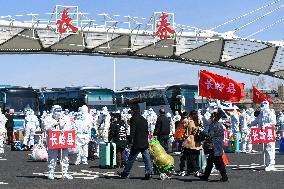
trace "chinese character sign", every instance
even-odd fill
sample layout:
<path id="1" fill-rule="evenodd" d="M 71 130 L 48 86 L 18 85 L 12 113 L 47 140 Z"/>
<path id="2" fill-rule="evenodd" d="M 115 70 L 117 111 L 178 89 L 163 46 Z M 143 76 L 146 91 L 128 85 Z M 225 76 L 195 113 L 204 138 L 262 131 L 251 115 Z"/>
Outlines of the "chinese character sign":
<path id="1" fill-rule="evenodd" d="M 251 136 L 252 144 L 259 144 L 263 142 L 260 140 L 260 135 L 261 129 L 259 128 L 251 128 Z"/>
<path id="2" fill-rule="evenodd" d="M 264 143 L 275 142 L 276 138 L 275 137 L 275 132 L 273 127 L 266 127 L 263 132 L 261 129 L 262 128 L 251 128 L 251 134 L 252 144 L 259 144 Z"/>
<path id="3" fill-rule="evenodd" d="M 59 33 L 66 33 L 69 31 L 67 30 L 72 30 L 75 34 L 78 30 L 79 29 L 71 24 L 72 19 L 68 16 L 68 8 L 65 8 L 63 11 L 62 15 L 61 20 L 57 20 L 58 29 Z"/>
<path id="4" fill-rule="evenodd" d="M 168 15 L 169 14 L 163 13 L 162 14 L 160 17 L 160 22 L 157 26 L 157 32 L 156 30 L 155 35 L 160 37 L 160 39 L 168 39 L 168 35 L 170 34 L 174 35 L 175 34 L 175 30 L 174 30 L 170 28 L 170 23 L 167 21 Z"/>
<path id="5" fill-rule="evenodd" d="M 199 96 L 202 96 L 215 99 L 234 102 L 239 102 L 245 95 L 244 89 L 244 85 L 243 83 L 239 83 L 229 78 L 218 75 L 210 72 L 206 70 L 202 70 L 199 74 Z"/>
<path id="6" fill-rule="evenodd" d="M 228 146 L 229 137 L 228 134 L 228 130 L 224 130 L 224 146 Z"/>
<path id="7" fill-rule="evenodd" d="M 276 140 L 275 133 L 275 131 L 273 127 L 267 127 L 265 128 L 266 138 L 266 143 L 273 142 L 277 141 Z"/>
<path id="8" fill-rule="evenodd" d="M 68 131 L 49 131 L 48 134 L 48 148 L 51 149 L 71 148 L 75 148 L 75 144 L 76 139 L 75 130 L 72 130 Z"/>

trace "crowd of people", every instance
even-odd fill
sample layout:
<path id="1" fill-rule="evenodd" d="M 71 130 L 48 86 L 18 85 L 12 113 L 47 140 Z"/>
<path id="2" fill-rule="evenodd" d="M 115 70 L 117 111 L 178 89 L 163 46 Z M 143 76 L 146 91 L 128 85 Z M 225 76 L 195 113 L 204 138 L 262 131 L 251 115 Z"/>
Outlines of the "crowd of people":
<path id="1" fill-rule="evenodd" d="M 156 138 L 164 149 L 169 153 L 177 150 L 181 151 L 180 158 L 179 168 L 176 168 L 177 175 L 182 176 L 191 174 L 203 180 L 208 180 L 214 165 L 221 175 L 221 181 L 226 182 L 228 178 L 224 161 L 224 130 L 229 129 L 229 137 L 233 137 L 241 143 L 241 147 L 240 152 L 249 153 L 253 152 L 251 140 L 251 128 L 256 127 L 263 128 L 279 125 L 280 136 L 284 137 L 284 115 L 281 111 L 277 119 L 274 110 L 269 108 L 269 103 L 265 100 L 261 105 L 261 110 L 259 115 L 255 116 L 254 109 L 250 108 L 241 110 L 234 109 L 230 114 L 224 114 L 224 111 L 216 107 L 209 107 L 205 111 L 201 110 L 188 112 L 176 112 L 173 116 L 162 107 L 157 115 L 153 109 L 146 110 L 140 113 L 140 108 L 136 103 L 130 109 L 125 109 L 120 112 L 109 112 L 105 106 L 101 111 L 95 110 L 90 110 L 85 105 L 79 108 L 78 112 L 71 112 L 64 110 L 58 105 L 53 106 L 50 112 L 44 112 L 39 120 L 30 108 L 25 109 L 25 122 L 24 126 L 25 132 L 23 144 L 25 150 L 34 149 L 35 143 L 34 136 L 37 130 L 47 134 L 51 130 L 76 130 L 76 149 L 64 149 L 61 151 L 57 149 L 48 149 L 48 179 L 54 179 L 54 174 L 57 161 L 62 156 L 62 164 L 63 176 L 68 179 L 72 179 L 72 177 L 68 172 L 69 160 L 68 156 L 72 153 L 77 155 L 75 165 L 84 164 L 88 164 L 88 159 L 100 158 L 99 147 L 98 143 L 105 143 L 112 142 L 116 144 L 117 166 L 124 169 L 119 174 L 121 178 L 128 178 L 132 167 L 137 157 L 142 156 L 145 164 L 145 180 L 151 179 L 152 175 L 160 172 L 151 159 L 149 151 L 149 143 L 152 138 Z M 275 170 L 275 142 L 271 142 L 265 144 L 266 160 L 265 171 L 270 171 Z M 2 114 L 0 114 L 0 153 L 4 153 L 4 139 L 6 134 L 5 125 L 7 118 Z M 199 163 L 199 156 L 204 156 L 206 161 Z M 177 133 L 182 133 L 179 137 Z"/>

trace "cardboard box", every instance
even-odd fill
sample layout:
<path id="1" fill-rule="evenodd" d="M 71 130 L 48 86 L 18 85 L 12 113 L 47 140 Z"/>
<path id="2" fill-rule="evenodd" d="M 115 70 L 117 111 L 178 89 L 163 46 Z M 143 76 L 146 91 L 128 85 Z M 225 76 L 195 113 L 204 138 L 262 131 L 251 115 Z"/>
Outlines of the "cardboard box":
<path id="1" fill-rule="evenodd" d="M 15 136 L 14 140 L 19 141 L 24 141 L 24 131 L 23 130 L 19 130 L 15 132 L 14 133 L 14 138 Z"/>

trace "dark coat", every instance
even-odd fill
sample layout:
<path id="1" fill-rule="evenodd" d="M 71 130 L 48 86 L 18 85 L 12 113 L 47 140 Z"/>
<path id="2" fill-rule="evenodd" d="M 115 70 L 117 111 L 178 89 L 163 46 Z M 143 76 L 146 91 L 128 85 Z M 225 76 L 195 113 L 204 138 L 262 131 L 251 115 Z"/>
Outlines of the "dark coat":
<path id="1" fill-rule="evenodd" d="M 168 118 L 163 114 L 161 114 L 157 119 L 154 132 L 154 135 L 159 137 L 162 136 L 169 136 L 170 132 L 170 122 Z"/>
<path id="2" fill-rule="evenodd" d="M 126 126 L 123 121 L 119 121 L 121 122 L 115 122 L 111 124 L 110 128 L 109 137 L 109 141 L 114 141 L 112 142 L 116 143 L 117 147 L 122 148 L 126 148 L 127 144 L 127 131 Z"/>
<path id="3" fill-rule="evenodd" d="M 131 117 L 130 122 L 130 144 L 131 144 L 133 149 L 149 148 L 148 137 L 148 125 L 147 121 L 144 117 L 139 114 L 135 114 Z"/>

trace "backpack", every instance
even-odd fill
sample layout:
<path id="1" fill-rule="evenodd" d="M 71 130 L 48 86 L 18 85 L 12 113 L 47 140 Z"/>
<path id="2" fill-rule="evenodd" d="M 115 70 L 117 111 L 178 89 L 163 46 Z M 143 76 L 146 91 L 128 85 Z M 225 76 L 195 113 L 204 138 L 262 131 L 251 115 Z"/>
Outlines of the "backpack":
<path id="1" fill-rule="evenodd" d="M 185 133 L 187 129 L 187 128 L 186 124 L 181 124 L 183 123 L 179 124 L 179 125 L 176 131 L 175 132 L 174 136 L 176 140 L 183 140 L 184 138 Z"/>

